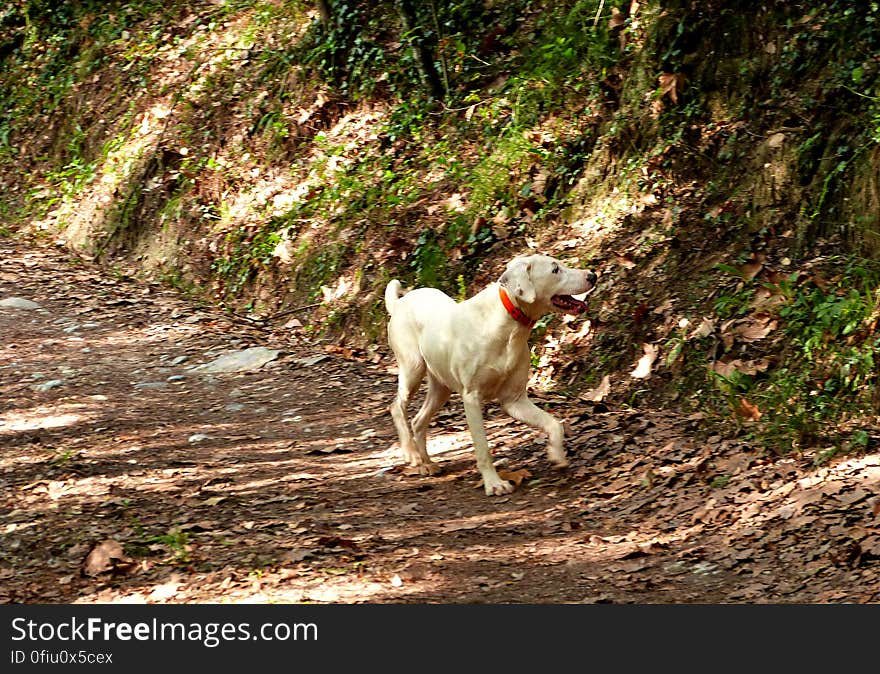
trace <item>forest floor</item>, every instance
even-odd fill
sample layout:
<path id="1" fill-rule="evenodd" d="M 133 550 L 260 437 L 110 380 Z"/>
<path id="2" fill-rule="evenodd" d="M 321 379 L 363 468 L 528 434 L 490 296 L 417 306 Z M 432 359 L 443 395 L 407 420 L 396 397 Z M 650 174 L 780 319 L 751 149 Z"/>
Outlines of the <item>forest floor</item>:
<path id="1" fill-rule="evenodd" d="M 556 395 L 535 396 L 537 403 L 568 421 L 570 468 L 558 472 L 545 459 L 543 437 L 488 406 L 487 427 L 497 464 L 520 483 L 509 496 L 488 498 L 480 487 L 460 400 L 455 396 L 432 425 L 428 448 L 443 468 L 441 476 L 408 476 L 397 457 L 396 437 L 387 410 L 395 389 L 394 363 L 383 348 L 370 359 L 312 341 L 293 326 L 263 328 L 192 303 L 171 290 L 105 272 L 62 251 L 0 239 L 0 602 L 25 603 L 264 603 L 564 603 L 765 603 L 876 602 L 880 595 L 880 454 L 850 454 L 818 467 L 803 458 L 770 456 L 700 413 L 681 414 L 672 409 L 619 409 Z M 193 368 L 249 346 L 279 349 L 278 356 L 257 370 L 219 374 Z"/>

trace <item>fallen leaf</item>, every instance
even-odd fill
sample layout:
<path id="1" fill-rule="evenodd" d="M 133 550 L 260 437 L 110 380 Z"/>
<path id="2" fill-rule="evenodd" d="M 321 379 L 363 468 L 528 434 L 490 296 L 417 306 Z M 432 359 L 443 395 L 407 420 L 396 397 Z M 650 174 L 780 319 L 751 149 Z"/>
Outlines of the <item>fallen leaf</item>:
<path id="1" fill-rule="evenodd" d="M 49 481 L 47 487 L 47 492 L 50 499 L 54 501 L 59 499 L 65 494 L 66 484 L 64 481 Z"/>
<path id="2" fill-rule="evenodd" d="M 659 355 L 659 350 L 657 346 L 649 343 L 644 343 L 643 346 L 644 355 L 639 360 L 635 368 L 630 374 L 631 378 L 647 379 L 651 374 L 652 365 Z"/>
<path id="3" fill-rule="evenodd" d="M 717 373 L 724 377 L 729 377 L 736 372 L 750 376 L 753 376 L 759 372 L 767 370 L 769 366 L 769 361 L 765 359 L 761 359 L 744 361 L 739 359 L 736 359 L 729 362 L 715 361 L 712 365 L 712 369 Z"/>
<path id="4" fill-rule="evenodd" d="M 861 554 L 867 557 L 876 558 L 880 557 L 880 536 L 874 535 L 867 538 L 860 543 Z"/>
<path id="5" fill-rule="evenodd" d="M 443 525 L 442 530 L 443 532 L 448 533 L 475 529 L 483 525 L 481 523 L 469 522 L 454 522 Z M 481 483 L 479 487 L 483 487 Z"/>
<path id="6" fill-rule="evenodd" d="M 787 136 L 783 133 L 779 132 L 774 134 L 769 137 L 767 143 L 770 148 L 776 148 L 780 147 L 784 142 Z"/>
<path id="7" fill-rule="evenodd" d="M 356 551 L 358 548 L 357 544 L 352 540 L 343 538 L 336 536 L 325 536 L 318 538 L 317 542 L 319 546 L 330 548 L 344 548 Z"/>
<path id="8" fill-rule="evenodd" d="M 853 505 L 866 498 L 871 494 L 865 490 L 860 488 L 857 488 L 852 491 L 836 495 L 835 499 L 846 505 Z"/>
<path id="9" fill-rule="evenodd" d="M 348 347 L 336 345 L 325 345 L 324 347 L 326 352 L 335 354 L 347 360 L 351 360 L 353 357 L 353 350 Z"/>
<path id="10" fill-rule="evenodd" d="M 683 90 L 686 81 L 684 75 L 680 73 L 663 73 L 658 77 L 660 96 L 668 95 L 673 103 L 677 105 L 678 99 L 678 92 Z"/>
<path id="11" fill-rule="evenodd" d="M 282 555 L 282 560 L 288 562 L 298 562 L 313 556 L 312 552 L 303 548 L 293 548 Z"/>
<path id="12" fill-rule="evenodd" d="M 710 318 L 704 317 L 699 326 L 690 333 L 687 338 L 688 340 L 704 338 L 712 334 L 715 329 L 715 321 Z"/>
<path id="13" fill-rule="evenodd" d="M 158 602 L 162 602 L 175 596 L 177 593 L 181 584 L 177 578 L 172 577 L 172 579 L 165 583 L 154 586 L 151 592 L 147 597 L 147 601 Z"/>
<path id="14" fill-rule="evenodd" d="M 585 401 L 596 402 L 601 402 L 610 392 L 610 375 L 605 375 L 599 385 L 595 388 L 580 395 L 580 399 Z"/>
<path id="15" fill-rule="evenodd" d="M 733 326 L 733 332 L 743 340 L 748 342 L 762 340 L 778 327 L 778 320 L 767 314 L 758 314 L 750 318 L 739 321 Z"/>
<path id="16" fill-rule="evenodd" d="M 306 454 L 315 455 L 339 453 L 351 453 L 353 450 L 342 445 L 336 445 L 332 446 L 325 446 L 312 449 L 306 452 Z"/>
<path id="17" fill-rule="evenodd" d="M 466 208 L 465 202 L 462 193 L 454 193 L 443 202 L 443 203 L 447 210 L 458 212 L 464 212 Z"/>
<path id="18" fill-rule="evenodd" d="M 391 513 L 397 515 L 407 515 L 416 513 L 420 509 L 420 505 L 416 503 L 407 503 L 402 505 L 391 508 Z"/>
<path id="19" fill-rule="evenodd" d="M 506 480 L 513 483 L 515 487 L 519 487 L 523 480 L 532 476 L 532 474 L 526 469 L 522 469 L 511 471 L 502 469 L 497 471 L 499 476 L 502 480 Z"/>
<path id="20" fill-rule="evenodd" d="M 95 545 L 83 560 L 81 571 L 83 575 L 92 577 L 106 572 L 115 570 L 118 562 L 126 567 L 130 567 L 134 561 L 124 553 L 120 543 L 112 539 L 107 539 Z"/>
<path id="21" fill-rule="evenodd" d="M 621 266 L 627 269 L 632 269 L 637 265 L 630 255 L 625 253 L 623 254 L 617 253 L 615 255 L 617 263 Z"/>
<path id="22" fill-rule="evenodd" d="M 754 279 L 762 270 L 764 266 L 765 255 L 761 253 L 753 255 L 749 262 L 743 265 L 740 269 L 741 276 L 746 281 Z"/>
<path id="23" fill-rule="evenodd" d="M 740 398 L 733 410 L 735 415 L 739 417 L 751 420 L 758 421 L 763 415 L 758 406 L 750 402 L 744 398 Z"/>

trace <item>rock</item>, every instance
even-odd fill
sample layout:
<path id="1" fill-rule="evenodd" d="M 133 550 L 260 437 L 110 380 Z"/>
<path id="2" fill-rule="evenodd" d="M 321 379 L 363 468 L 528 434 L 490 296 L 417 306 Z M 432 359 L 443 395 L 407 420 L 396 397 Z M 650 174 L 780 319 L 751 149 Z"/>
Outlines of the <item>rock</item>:
<path id="1" fill-rule="evenodd" d="M 250 371 L 259 369 L 269 362 L 276 359 L 281 351 L 262 347 L 254 347 L 241 351 L 231 352 L 223 355 L 212 362 L 194 367 L 193 371 L 208 373 L 224 373 Z"/>
<path id="2" fill-rule="evenodd" d="M 174 366 L 180 365 L 188 360 L 188 356 L 184 355 L 182 355 L 175 358 L 171 361 L 171 365 Z"/>
<path id="3" fill-rule="evenodd" d="M 325 354 L 318 354 L 312 356 L 296 359 L 292 362 L 302 365 L 306 367 L 310 367 L 329 358 L 329 356 Z"/>
<path id="4" fill-rule="evenodd" d="M 205 440 L 210 439 L 209 435 L 200 433 L 189 436 L 188 441 L 190 443 L 196 443 L 201 442 Z"/>
<path id="5" fill-rule="evenodd" d="M 142 382 L 134 384 L 134 388 L 139 389 L 145 389 L 149 390 L 156 389 L 162 389 L 167 388 L 167 382 Z"/>
<path id="6" fill-rule="evenodd" d="M 44 392 L 63 385 L 65 383 L 61 380 L 50 380 L 45 382 L 31 386 L 34 391 L 40 392 Z"/>
<path id="7" fill-rule="evenodd" d="M 224 410 L 232 412 L 237 412 L 241 411 L 245 409 L 245 405 L 238 403 L 228 403 L 224 408 Z"/>
<path id="8" fill-rule="evenodd" d="M 40 309 L 41 305 L 33 301 L 17 297 L 11 297 L 0 300 L 0 308 L 6 308 L 26 310 L 31 310 Z"/>
<path id="9" fill-rule="evenodd" d="M 185 380 L 186 377 L 183 375 L 171 375 L 173 376 L 169 376 L 166 380 L 168 382 L 177 382 Z"/>

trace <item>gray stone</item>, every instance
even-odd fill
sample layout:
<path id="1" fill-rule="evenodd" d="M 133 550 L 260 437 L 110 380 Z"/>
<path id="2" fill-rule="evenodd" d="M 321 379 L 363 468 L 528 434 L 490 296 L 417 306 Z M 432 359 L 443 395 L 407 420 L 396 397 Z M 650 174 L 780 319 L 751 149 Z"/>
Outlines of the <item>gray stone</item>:
<path id="1" fill-rule="evenodd" d="M 0 300 L 0 308 L 6 308 L 26 310 L 31 310 L 40 309 L 41 305 L 33 301 L 18 297 L 11 297 Z"/>
<path id="2" fill-rule="evenodd" d="M 309 357 L 305 357 L 293 360 L 292 362 L 295 363 L 300 364 L 306 367 L 310 367 L 329 358 L 329 356 L 325 354 L 318 354 Z"/>
<path id="3" fill-rule="evenodd" d="M 277 358 L 281 351 L 262 347 L 255 347 L 244 350 L 226 353 L 212 362 L 194 367 L 194 371 L 206 373 L 226 373 L 258 370 L 267 363 Z"/>
<path id="4" fill-rule="evenodd" d="M 50 380 L 48 381 L 34 385 L 31 388 L 35 391 L 40 392 L 44 392 L 61 386 L 65 383 L 61 380 Z"/>
<path id="5" fill-rule="evenodd" d="M 134 384 L 134 388 L 139 389 L 145 389 L 149 390 L 158 389 L 162 389 L 167 388 L 167 382 L 142 382 Z"/>

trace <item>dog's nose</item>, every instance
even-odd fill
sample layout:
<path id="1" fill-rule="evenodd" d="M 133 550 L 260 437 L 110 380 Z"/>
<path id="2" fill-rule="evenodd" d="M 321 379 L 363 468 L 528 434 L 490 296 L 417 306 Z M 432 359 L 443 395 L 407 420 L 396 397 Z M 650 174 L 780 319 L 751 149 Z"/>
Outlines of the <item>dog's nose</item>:
<path id="1" fill-rule="evenodd" d="M 591 287 L 595 286 L 597 281 L 597 275 L 593 272 L 591 271 L 587 273 L 587 280 Z"/>

